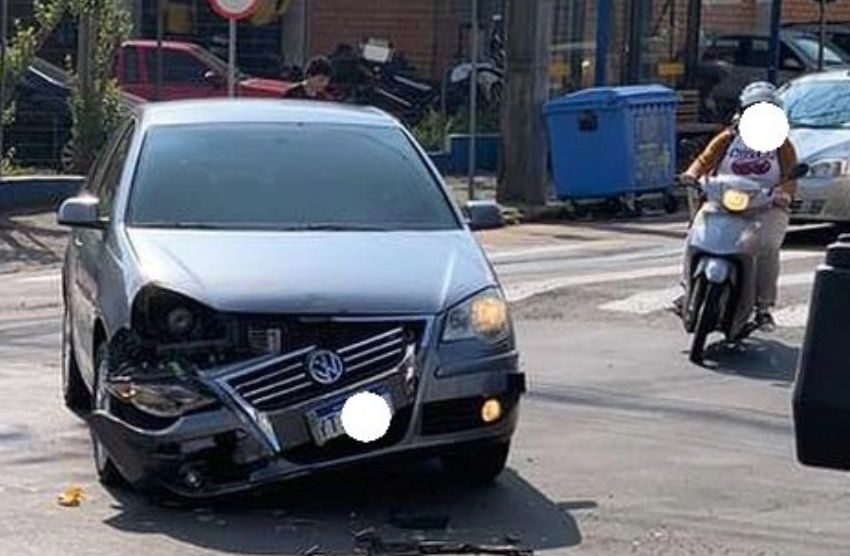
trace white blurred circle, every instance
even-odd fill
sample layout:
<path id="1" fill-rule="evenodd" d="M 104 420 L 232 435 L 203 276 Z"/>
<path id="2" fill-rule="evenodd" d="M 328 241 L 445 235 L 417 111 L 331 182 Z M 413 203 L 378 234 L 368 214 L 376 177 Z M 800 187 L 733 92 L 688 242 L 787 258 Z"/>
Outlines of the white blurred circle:
<path id="1" fill-rule="evenodd" d="M 760 152 L 770 152 L 776 150 L 786 141 L 789 131 L 789 125 L 787 117 L 783 109 L 773 104 L 765 102 L 761 102 L 752 105 L 745 109 L 739 121 L 738 128 L 742 139 L 748 148 Z"/>
<path id="2" fill-rule="evenodd" d="M 357 441 L 365 443 L 376 441 L 384 436 L 389 428 L 392 416 L 392 410 L 384 398 L 371 392 L 363 392 L 354 395 L 347 399 L 341 411 L 341 421 L 346 434 Z"/>

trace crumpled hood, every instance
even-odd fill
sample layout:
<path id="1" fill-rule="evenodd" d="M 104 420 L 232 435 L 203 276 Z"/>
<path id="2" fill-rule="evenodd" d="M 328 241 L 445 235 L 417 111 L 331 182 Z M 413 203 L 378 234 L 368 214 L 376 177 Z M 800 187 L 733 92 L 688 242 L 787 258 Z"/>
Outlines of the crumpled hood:
<path id="1" fill-rule="evenodd" d="M 789 137 L 796 150 L 799 161 L 809 163 L 814 162 L 822 158 L 850 158 L 850 129 L 821 129 L 795 128 L 790 131 Z"/>
<path id="2" fill-rule="evenodd" d="M 497 282 L 476 240 L 465 231 L 413 232 L 290 232 L 177 230 L 128 228 L 127 233 L 139 262 L 144 281 L 180 292 L 220 311 L 268 313 L 313 314 L 436 314 L 473 293 Z"/>

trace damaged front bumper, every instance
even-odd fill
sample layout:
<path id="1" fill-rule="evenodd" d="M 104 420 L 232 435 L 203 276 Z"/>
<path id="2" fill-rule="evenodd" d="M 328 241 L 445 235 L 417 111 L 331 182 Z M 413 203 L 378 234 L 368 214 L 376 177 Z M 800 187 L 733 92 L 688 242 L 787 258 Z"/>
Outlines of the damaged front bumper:
<path id="1" fill-rule="evenodd" d="M 519 397 L 525 390 L 525 378 L 518 370 L 517 354 L 513 351 L 466 362 L 462 373 L 442 374 L 436 357 L 417 357 L 411 350 L 390 369 L 317 395 L 295 396 L 292 388 L 281 394 L 267 376 L 291 371 L 296 357 L 262 358 L 200 373 L 199 380 L 222 403 L 168 421 L 149 424 L 127 419 L 113 411 L 97 410 L 88 417 L 89 425 L 129 483 L 145 488 L 162 488 L 184 497 L 207 497 L 248 489 L 267 483 L 384 458 L 424 453 L 433 455 L 468 444 L 509 441 L 516 427 Z M 345 436 L 318 441 L 308 419 L 319 409 L 355 393 L 380 390 L 394 402 L 393 422 L 384 438 L 364 445 Z M 496 398 L 504 409 L 501 418 L 488 424 L 481 421 L 481 405 L 485 400 Z M 291 384 L 300 385 L 294 376 L 282 375 Z M 279 365 L 269 371 L 270 360 Z"/>

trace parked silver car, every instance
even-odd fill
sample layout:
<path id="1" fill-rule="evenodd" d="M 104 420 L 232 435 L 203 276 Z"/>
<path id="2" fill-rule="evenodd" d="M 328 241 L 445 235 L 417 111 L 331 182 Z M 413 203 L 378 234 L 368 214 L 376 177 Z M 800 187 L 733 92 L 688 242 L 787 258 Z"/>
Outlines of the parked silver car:
<path id="1" fill-rule="evenodd" d="M 63 388 L 67 405 L 86 416 L 92 432 L 95 462 L 101 480 L 169 490 L 183 496 L 215 495 L 328 468 L 397 455 L 438 455 L 447 470 L 469 480 L 490 481 L 503 470 L 517 419 L 518 401 L 525 388 L 507 305 L 490 264 L 424 153 L 400 123 L 378 110 L 294 101 L 212 100 L 147 105 L 128 121 L 97 161 L 81 194 L 60 206 L 59 222 L 74 228 L 64 265 Z M 361 443 L 349 437 L 340 422 L 340 407 L 351 394 L 373 391 L 393 405 L 388 433 L 376 442 Z"/>
<path id="2" fill-rule="evenodd" d="M 844 69 L 805 76 L 791 82 L 781 89 L 780 94 L 785 106 L 791 128 L 789 136 L 801 161 L 805 161 L 811 167 L 808 175 L 798 180 L 798 195 L 793 207 L 793 218 L 797 221 L 850 222 L 850 73 Z"/>

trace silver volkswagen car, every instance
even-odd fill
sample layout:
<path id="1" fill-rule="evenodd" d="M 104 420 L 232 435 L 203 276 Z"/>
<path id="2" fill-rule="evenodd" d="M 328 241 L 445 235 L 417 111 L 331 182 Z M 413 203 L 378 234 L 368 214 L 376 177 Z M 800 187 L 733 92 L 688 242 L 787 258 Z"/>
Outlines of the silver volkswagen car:
<path id="1" fill-rule="evenodd" d="M 217 100 L 154 104 L 141 108 L 114 137 L 95 164 L 80 195 L 64 201 L 57 218 L 73 230 L 64 265 L 63 386 L 66 405 L 86 417 L 92 433 L 94 461 L 101 480 L 166 491 L 188 497 L 211 496 L 335 467 L 395 456 L 438 457 L 447 472 L 469 481 L 490 482 L 504 468 L 525 382 L 520 372 L 509 311 L 491 266 L 435 170 L 413 138 L 398 122 L 378 110 L 294 101 Z M 374 442 L 362 443 L 347 434 L 339 413 L 347 398 L 367 391 L 382 396 L 393 414 L 385 434 Z"/>

